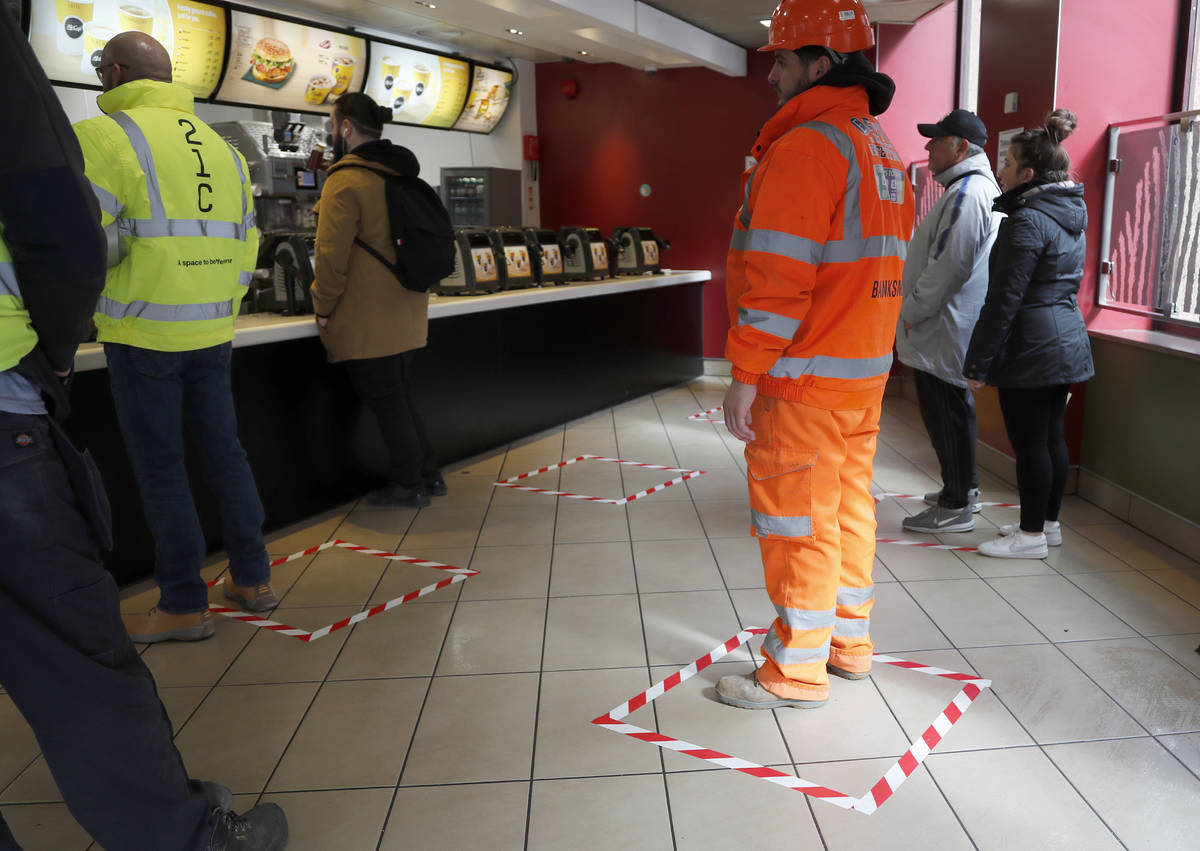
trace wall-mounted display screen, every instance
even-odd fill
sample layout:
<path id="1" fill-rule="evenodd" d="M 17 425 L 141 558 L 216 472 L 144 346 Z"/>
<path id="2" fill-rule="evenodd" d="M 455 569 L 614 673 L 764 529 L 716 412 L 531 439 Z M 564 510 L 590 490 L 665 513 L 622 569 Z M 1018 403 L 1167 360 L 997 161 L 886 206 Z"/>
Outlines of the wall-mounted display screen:
<path id="1" fill-rule="evenodd" d="M 451 128 L 460 115 L 471 78 L 469 62 L 374 40 L 370 49 L 371 61 L 365 92 L 377 102 L 392 109 L 394 122 L 445 128 Z"/>
<path id="2" fill-rule="evenodd" d="M 224 7 L 186 0 L 32 0 L 30 20 L 30 44 L 51 81 L 80 85 L 99 86 L 96 69 L 101 63 L 101 55 L 106 42 L 119 32 L 134 30 L 145 32 L 160 42 L 172 56 L 174 80 L 188 88 L 198 98 L 208 98 L 218 83 L 226 46 L 226 20 Z"/>
<path id="3" fill-rule="evenodd" d="M 215 97 L 219 100 L 274 109 L 325 112 L 337 97 L 347 91 L 360 91 L 365 72 L 366 40 L 360 37 L 308 25 L 266 17 L 234 9 L 231 13 L 231 24 L 229 58 L 221 84 Z"/>
<path id="4" fill-rule="evenodd" d="M 467 103 L 453 129 L 482 133 L 490 133 L 497 125 L 503 116 L 509 104 L 513 79 L 513 74 L 509 71 L 478 65 L 474 68 L 472 83 Z"/>

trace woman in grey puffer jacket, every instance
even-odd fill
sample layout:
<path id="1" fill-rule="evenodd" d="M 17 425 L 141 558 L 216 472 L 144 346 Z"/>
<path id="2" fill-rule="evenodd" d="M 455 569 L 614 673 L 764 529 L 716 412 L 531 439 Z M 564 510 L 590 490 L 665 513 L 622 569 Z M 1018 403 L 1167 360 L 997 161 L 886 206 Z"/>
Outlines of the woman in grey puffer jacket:
<path id="1" fill-rule="evenodd" d="M 1067 110 L 1055 110 L 1043 126 L 1017 135 L 998 174 L 1003 193 L 993 207 L 1006 215 L 990 257 L 988 294 L 968 347 L 963 373 L 974 391 L 986 384 L 997 386 L 1006 429 L 1016 455 L 1021 514 L 1019 526 L 1005 526 L 998 537 L 979 546 L 982 555 L 1011 558 L 1045 558 L 1048 545 L 1061 545 L 1061 529 L 1057 519 L 1065 487 L 1069 460 L 1064 431 L 1064 414 L 1070 384 L 1091 379 L 1094 370 L 1087 330 L 1076 299 L 1084 265 L 1087 216 L 1082 185 L 1070 181 L 1070 159 L 1061 144 L 1076 127 L 1076 117 Z"/>

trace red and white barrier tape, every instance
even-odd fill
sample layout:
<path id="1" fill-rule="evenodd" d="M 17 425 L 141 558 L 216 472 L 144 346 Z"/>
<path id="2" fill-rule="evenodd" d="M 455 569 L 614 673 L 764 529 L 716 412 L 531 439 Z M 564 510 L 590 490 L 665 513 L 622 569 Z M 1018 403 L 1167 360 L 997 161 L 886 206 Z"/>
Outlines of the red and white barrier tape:
<path id="1" fill-rule="evenodd" d="M 585 454 L 572 459 L 525 473 L 494 483 L 494 487 L 502 487 L 520 491 L 550 495 L 610 505 L 623 505 L 705 474 L 705 470 L 671 467 L 608 457 Z M 679 477 L 619 499 L 599 497 L 516 484 L 522 480 L 581 461 L 596 461 L 616 463 L 620 465 L 682 473 Z"/>
<path id="2" fill-rule="evenodd" d="M 876 544 L 889 544 L 907 546 L 930 549 L 955 551 L 966 552 L 976 552 L 979 547 L 967 546 L 959 546 L 939 544 L 931 542 L 902 539 L 898 539 L 876 538 Z"/>
<path id="3" fill-rule="evenodd" d="M 723 406 L 719 406 L 715 408 L 703 411 L 699 413 L 688 416 L 688 421 L 701 422 L 711 422 L 715 424 L 725 424 L 723 419 L 718 420 L 710 415 L 718 413 L 723 410 Z"/>
<path id="4" fill-rule="evenodd" d="M 744 630 L 687 666 L 591 722 L 602 727 L 663 748 L 694 757 L 824 800 L 837 806 L 870 815 L 891 797 L 944 737 L 991 681 L 968 674 L 962 674 L 878 654 L 873 657 L 876 662 L 948 679 L 963 682 L 962 690 L 864 797 L 858 798 L 777 770 L 625 723 L 622 719 L 679 685 L 742 645 L 753 636 L 766 634 L 766 628 L 751 627 Z"/>
<path id="5" fill-rule="evenodd" d="M 255 627 L 296 638 L 305 642 L 311 642 L 337 631 L 353 625 L 478 574 L 477 570 L 458 567 L 352 544 L 341 540 L 328 542 L 271 562 L 272 567 L 304 557 L 334 547 L 338 547 L 354 552 L 423 567 L 429 567 L 452 575 L 436 582 L 374 606 L 330 625 L 311 631 L 300 629 L 264 618 L 259 614 L 209 603 L 210 611 Z M 224 581 L 224 575 L 206 584 L 211 587 Z"/>
<path id="6" fill-rule="evenodd" d="M 908 494 L 886 492 L 873 494 L 876 503 L 880 502 L 888 498 L 901 499 L 924 499 L 924 494 Z M 990 502 L 982 502 L 978 504 L 982 507 L 1020 508 L 1020 504 L 1014 503 Z"/>

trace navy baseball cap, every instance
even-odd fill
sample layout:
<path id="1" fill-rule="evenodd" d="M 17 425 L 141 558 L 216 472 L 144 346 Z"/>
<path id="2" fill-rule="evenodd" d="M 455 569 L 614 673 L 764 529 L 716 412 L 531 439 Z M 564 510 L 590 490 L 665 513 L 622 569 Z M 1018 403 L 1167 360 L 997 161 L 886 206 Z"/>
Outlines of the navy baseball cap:
<path id="1" fill-rule="evenodd" d="M 988 135 L 986 126 L 978 116 L 967 110 L 956 108 L 935 124 L 918 124 L 918 133 L 927 138 L 953 136 L 966 139 L 971 142 L 982 147 L 986 144 Z"/>

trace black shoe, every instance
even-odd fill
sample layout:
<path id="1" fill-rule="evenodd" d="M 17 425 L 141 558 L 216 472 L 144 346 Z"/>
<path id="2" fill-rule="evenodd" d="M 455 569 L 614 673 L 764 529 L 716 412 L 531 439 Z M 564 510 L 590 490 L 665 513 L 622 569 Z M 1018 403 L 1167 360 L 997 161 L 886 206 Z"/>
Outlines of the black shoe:
<path id="1" fill-rule="evenodd" d="M 445 496 L 448 492 L 447 484 L 442 474 L 439 472 L 426 477 L 424 481 L 424 488 L 428 491 L 431 496 Z"/>
<path id="2" fill-rule="evenodd" d="M 215 828 L 205 851 L 283 851 L 288 841 L 288 828 L 285 814 L 277 804 L 265 803 L 253 808 L 240 816 L 233 812 L 214 809 L 211 818 Z"/>
<path id="3" fill-rule="evenodd" d="M 398 483 L 392 483 L 382 488 L 368 494 L 366 498 L 367 504 L 373 506 L 400 507 L 413 507 L 422 508 L 430 505 L 430 498 L 429 493 L 423 486 L 411 487 L 406 487 Z"/>
<path id="4" fill-rule="evenodd" d="M 211 808 L 217 809 L 223 812 L 232 810 L 234 803 L 233 795 L 228 788 L 211 781 L 198 781 L 199 786 Z"/>

